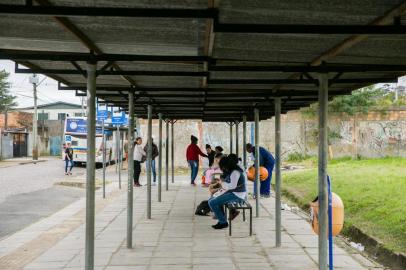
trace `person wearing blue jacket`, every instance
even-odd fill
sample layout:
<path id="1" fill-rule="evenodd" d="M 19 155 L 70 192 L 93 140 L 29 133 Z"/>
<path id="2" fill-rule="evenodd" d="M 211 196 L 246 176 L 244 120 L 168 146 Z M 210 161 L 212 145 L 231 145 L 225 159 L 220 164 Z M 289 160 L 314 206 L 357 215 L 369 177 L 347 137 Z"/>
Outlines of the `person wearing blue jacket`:
<path id="1" fill-rule="evenodd" d="M 270 197 L 271 191 L 271 186 L 272 172 L 275 164 L 275 160 L 271 152 L 260 146 L 259 149 L 259 165 L 265 167 L 268 171 L 268 177 L 265 181 L 261 181 L 260 184 L 260 196 L 266 198 Z M 256 147 L 249 143 L 247 144 L 246 145 L 246 150 L 249 154 L 250 152 L 255 158 L 255 148 Z M 254 181 L 254 194 L 256 197 L 256 184 Z"/>

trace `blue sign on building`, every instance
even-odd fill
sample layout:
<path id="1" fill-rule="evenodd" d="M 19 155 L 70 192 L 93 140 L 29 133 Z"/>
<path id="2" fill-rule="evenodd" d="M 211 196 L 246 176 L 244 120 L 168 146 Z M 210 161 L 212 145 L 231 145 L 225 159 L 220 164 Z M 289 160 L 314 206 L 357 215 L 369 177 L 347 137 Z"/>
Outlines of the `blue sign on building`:
<path id="1" fill-rule="evenodd" d="M 66 121 L 65 133 L 67 134 L 86 135 L 87 133 L 87 120 L 82 118 L 67 118 Z M 96 132 L 97 136 L 102 134 L 101 123 L 102 122 L 97 122 Z"/>
<path id="2" fill-rule="evenodd" d="M 126 123 L 125 113 L 121 111 L 117 108 L 113 108 L 112 115 L 111 123 L 114 125 L 122 125 L 122 124 Z"/>

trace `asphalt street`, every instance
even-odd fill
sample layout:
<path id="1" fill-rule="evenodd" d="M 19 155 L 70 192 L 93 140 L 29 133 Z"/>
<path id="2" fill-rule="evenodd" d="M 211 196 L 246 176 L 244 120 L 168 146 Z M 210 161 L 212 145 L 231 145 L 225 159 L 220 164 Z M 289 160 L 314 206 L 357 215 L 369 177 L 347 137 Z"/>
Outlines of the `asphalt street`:
<path id="1" fill-rule="evenodd" d="M 67 178 L 64 173 L 64 162 L 60 159 L 53 159 L 35 164 L 27 164 L 8 167 L 0 168 L 0 239 L 27 226 L 36 221 L 52 214 L 85 195 L 85 190 L 77 188 L 54 185 L 55 183 Z M 73 170 L 73 177 L 85 174 L 85 167 L 75 167 Z"/>

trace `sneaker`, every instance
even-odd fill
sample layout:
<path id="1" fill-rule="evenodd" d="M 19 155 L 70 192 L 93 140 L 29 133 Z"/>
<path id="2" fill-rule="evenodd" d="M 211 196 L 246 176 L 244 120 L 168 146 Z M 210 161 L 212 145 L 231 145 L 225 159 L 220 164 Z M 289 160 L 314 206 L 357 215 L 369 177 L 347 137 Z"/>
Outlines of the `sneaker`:
<path id="1" fill-rule="evenodd" d="M 135 183 L 134 186 L 137 187 L 141 187 L 142 185 L 138 183 Z"/>
<path id="2" fill-rule="evenodd" d="M 71 171 L 70 173 L 69 171 L 69 175 L 72 175 Z"/>
<path id="3" fill-rule="evenodd" d="M 223 223 L 225 224 L 220 223 L 216 223 L 218 224 L 212 225 L 212 228 L 217 229 L 223 229 L 228 227 L 228 223 Z"/>
<path id="4" fill-rule="evenodd" d="M 230 213 L 230 217 L 231 221 L 235 219 L 240 213 L 240 211 L 236 210 L 235 210 Z"/>
<path id="5" fill-rule="evenodd" d="M 70 175 L 67 173 L 65 173 L 65 175 Z"/>
<path id="6" fill-rule="evenodd" d="M 196 184 L 194 183 L 190 184 L 193 186 L 196 186 Z"/>

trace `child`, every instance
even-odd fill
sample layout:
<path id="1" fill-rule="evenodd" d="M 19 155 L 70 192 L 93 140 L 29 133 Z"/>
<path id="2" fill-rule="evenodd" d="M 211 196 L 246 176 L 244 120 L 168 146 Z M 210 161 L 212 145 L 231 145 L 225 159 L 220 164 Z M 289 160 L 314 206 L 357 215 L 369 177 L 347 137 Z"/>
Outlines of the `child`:
<path id="1" fill-rule="evenodd" d="M 211 185 L 214 178 L 214 174 L 221 174 L 222 172 L 220 168 L 219 167 L 219 163 L 220 159 L 224 156 L 220 153 L 215 155 L 213 164 L 212 165 L 209 169 L 205 171 L 204 176 L 204 184 L 202 181 L 202 185 L 207 187 L 207 186 Z"/>

